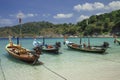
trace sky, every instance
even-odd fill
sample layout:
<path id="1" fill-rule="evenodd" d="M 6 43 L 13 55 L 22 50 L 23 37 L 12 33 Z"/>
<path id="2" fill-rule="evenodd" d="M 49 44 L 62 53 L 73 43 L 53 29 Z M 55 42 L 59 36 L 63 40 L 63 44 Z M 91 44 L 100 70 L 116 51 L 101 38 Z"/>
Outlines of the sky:
<path id="1" fill-rule="evenodd" d="M 99 15 L 104 13 L 108 13 L 112 11 L 120 9 L 120 0 L 0 0 L 0 27 L 11 26 L 19 24 L 18 19 L 20 16 L 22 20 L 22 23 L 30 22 L 47 21 L 55 24 L 70 23 L 74 23 L 74 24 L 78 22 L 83 20 L 84 19 L 88 18 L 93 15 Z"/>

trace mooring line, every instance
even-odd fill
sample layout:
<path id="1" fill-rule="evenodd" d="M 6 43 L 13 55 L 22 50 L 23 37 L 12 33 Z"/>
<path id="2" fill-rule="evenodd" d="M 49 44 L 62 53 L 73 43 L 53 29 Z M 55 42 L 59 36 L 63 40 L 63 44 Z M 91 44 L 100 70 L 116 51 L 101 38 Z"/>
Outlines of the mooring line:
<path id="1" fill-rule="evenodd" d="M 6 78 L 4 72 L 2 68 L 1 59 L 0 60 L 0 66 L 4 79 L 5 80 L 6 80 Z"/>
<path id="2" fill-rule="evenodd" d="M 47 67 L 47 66 L 44 65 L 42 66 L 51 72 L 55 74 L 65 80 L 68 80 L 66 78 L 59 74 Z"/>

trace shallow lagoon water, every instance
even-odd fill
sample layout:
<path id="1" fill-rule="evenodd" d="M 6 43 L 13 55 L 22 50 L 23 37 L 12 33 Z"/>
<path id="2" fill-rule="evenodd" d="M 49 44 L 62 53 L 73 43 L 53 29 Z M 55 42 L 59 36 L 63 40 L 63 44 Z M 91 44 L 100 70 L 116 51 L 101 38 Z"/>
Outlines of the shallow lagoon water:
<path id="1" fill-rule="evenodd" d="M 111 38 L 90 38 L 91 44 L 94 45 L 98 44 L 99 45 L 106 41 L 110 43 L 110 47 L 106 52 L 105 54 L 99 54 L 83 52 L 71 50 L 67 48 L 67 46 L 62 44 L 60 51 L 60 54 L 56 55 L 54 54 L 44 53 L 41 55 L 39 60 L 45 64 L 41 65 L 33 65 L 26 63 L 14 58 L 7 53 L 5 49 L 5 45 L 8 43 L 8 39 L 5 39 L 1 38 L 0 41 L 1 44 L 0 49 L 0 80 L 66 80 L 64 79 L 69 80 L 119 80 L 120 78 L 120 47 L 118 44 L 114 44 L 113 41 L 115 39 Z M 32 49 L 33 47 L 32 43 L 33 39 L 21 39 L 21 43 L 25 48 Z M 59 42 L 63 43 L 64 40 L 61 38 L 53 39 L 48 38 L 47 40 L 46 38 L 46 43 L 47 43 L 51 44 L 56 42 L 57 41 L 61 41 Z M 71 38 L 67 40 L 74 42 L 79 43 L 79 38 Z M 87 43 L 87 38 L 83 38 L 82 41 Z M 14 40 L 12 41 L 16 43 L 16 39 L 12 39 Z M 39 40 L 42 42 L 42 39 L 36 39 Z"/>

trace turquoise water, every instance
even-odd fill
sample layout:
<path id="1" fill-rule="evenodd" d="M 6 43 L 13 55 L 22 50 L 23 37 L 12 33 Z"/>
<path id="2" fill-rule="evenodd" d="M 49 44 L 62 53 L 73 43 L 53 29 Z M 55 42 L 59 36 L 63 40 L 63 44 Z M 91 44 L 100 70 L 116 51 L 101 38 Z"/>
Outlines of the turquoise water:
<path id="1" fill-rule="evenodd" d="M 1 46 L 0 47 L 0 80 L 119 80 L 120 78 L 120 45 L 116 44 L 113 43 L 114 39 L 112 38 L 90 38 L 91 44 L 94 45 L 100 45 L 105 41 L 109 42 L 110 46 L 110 47 L 106 52 L 106 54 L 99 54 L 83 52 L 71 50 L 67 48 L 67 46 L 62 44 L 62 46 L 60 50 L 60 54 L 56 55 L 52 54 L 44 53 L 41 55 L 39 60 L 43 62 L 45 64 L 43 65 L 38 65 L 34 66 L 30 64 L 26 63 L 14 58 L 7 53 L 5 49 L 5 45 L 8 43 L 8 39 L 5 39 L 1 38 L 0 41 Z M 33 39 L 23 39 L 20 41 L 23 47 L 30 49 L 34 48 L 33 47 L 32 43 Z M 51 44 L 56 42 L 57 41 L 61 41 L 59 42 L 63 43 L 64 39 L 60 38 L 54 39 L 47 38 L 49 39 L 46 39 L 46 43 L 47 43 Z M 72 42 L 79 43 L 79 38 L 69 38 L 71 39 L 67 39 Z M 87 38 L 83 38 L 82 40 L 83 42 L 87 42 Z M 13 39 L 13 42 L 16 43 L 16 41 L 17 40 Z M 37 39 L 40 40 L 42 43 L 42 39 Z"/>

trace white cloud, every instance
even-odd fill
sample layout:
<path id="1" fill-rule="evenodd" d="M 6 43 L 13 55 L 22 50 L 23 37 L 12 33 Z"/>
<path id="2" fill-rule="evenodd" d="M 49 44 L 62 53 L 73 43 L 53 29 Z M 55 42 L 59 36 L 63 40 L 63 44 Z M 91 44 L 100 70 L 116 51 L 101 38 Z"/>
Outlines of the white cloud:
<path id="1" fill-rule="evenodd" d="M 85 19 L 89 18 L 89 16 L 81 15 L 80 16 L 77 20 L 77 21 L 81 21 Z"/>
<path id="2" fill-rule="evenodd" d="M 105 7 L 103 3 L 97 2 L 96 1 L 93 5 L 93 8 L 98 9 L 103 9 Z"/>
<path id="3" fill-rule="evenodd" d="M 86 3 L 81 5 L 81 4 L 76 5 L 74 6 L 74 10 L 78 11 L 83 10 L 89 10 L 87 11 L 93 10 L 100 9 L 104 8 L 104 4 L 99 2 L 94 2 L 96 3 Z"/>
<path id="4" fill-rule="evenodd" d="M 25 18 L 26 16 L 24 13 L 20 12 L 15 16 L 18 18 Z"/>
<path id="5" fill-rule="evenodd" d="M 105 13 L 98 13 L 95 15 L 100 15 Z"/>
<path id="6" fill-rule="evenodd" d="M 82 6 L 79 4 L 74 6 L 74 10 L 79 11 L 82 9 Z"/>
<path id="7" fill-rule="evenodd" d="M 74 8 L 74 10 L 78 11 L 78 12 L 82 10 L 85 11 L 98 10 L 103 10 L 101 9 L 105 10 L 106 9 L 111 10 L 115 10 L 120 9 L 120 1 L 113 1 L 111 2 L 106 5 L 102 3 L 98 2 L 90 3 L 80 4 L 76 5 L 72 8 Z"/>
<path id="8" fill-rule="evenodd" d="M 16 14 L 16 17 L 19 18 L 26 18 L 38 16 L 38 14 L 35 14 L 31 13 L 25 14 L 21 12 L 20 12 Z M 9 16 L 13 16 L 15 15 L 11 15 Z"/>
<path id="9" fill-rule="evenodd" d="M 24 17 L 33 17 L 38 16 L 38 14 L 29 13 L 24 15 L 26 16 Z"/>
<path id="10" fill-rule="evenodd" d="M 0 19 L 0 26 L 12 25 L 13 23 L 11 19 Z"/>
<path id="11" fill-rule="evenodd" d="M 25 16 L 31 17 L 34 17 L 35 15 L 30 13 Z"/>
<path id="12" fill-rule="evenodd" d="M 74 15 L 71 13 L 67 14 L 57 14 L 54 16 L 53 17 L 57 19 L 62 18 L 70 18 Z"/>
<path id="13" fill-rule="evenodd" d="M 113 1 L 109 3 L 107 7 L 109 9 L 115 10 L 120 9 L 120 1 Z"/>
<path id="14" fill-rule="evenodd" d="M 93 8 L 92 4 L 88 3 L 86 3 L 82 5 L 81 9 L 86 10 L 93 10 Z"/>

